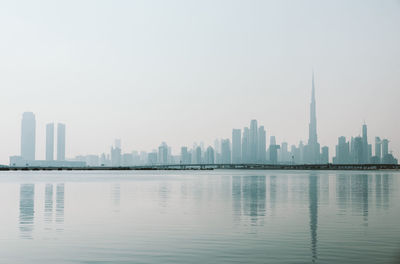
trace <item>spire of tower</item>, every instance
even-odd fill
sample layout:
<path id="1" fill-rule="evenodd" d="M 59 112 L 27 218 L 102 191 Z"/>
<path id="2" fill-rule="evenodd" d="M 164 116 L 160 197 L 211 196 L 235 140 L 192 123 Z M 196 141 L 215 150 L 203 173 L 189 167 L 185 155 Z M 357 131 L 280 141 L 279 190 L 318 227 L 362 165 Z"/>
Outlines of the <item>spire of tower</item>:
<path id="1" fill-rule="evenodd" d="M 315 92 L 314 77 L 314 70 L 312 70 L 312 101 L 315 101 Z"/>

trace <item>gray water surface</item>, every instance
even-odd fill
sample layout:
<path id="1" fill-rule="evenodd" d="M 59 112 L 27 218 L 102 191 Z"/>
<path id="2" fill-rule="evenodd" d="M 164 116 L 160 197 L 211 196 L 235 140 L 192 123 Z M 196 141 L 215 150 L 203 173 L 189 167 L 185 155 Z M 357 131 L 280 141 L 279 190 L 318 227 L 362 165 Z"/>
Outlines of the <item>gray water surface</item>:
<path id="1" fill-rule="evenodd" d="M 216 170 L 212 171 L 154 171 L 140 172 L 134 171 L 74 172 L 0 172 L 0 263 L 314 263 L 397 263 L 400 258 L 400 197 L 399 172 L 277 171 Z"/>

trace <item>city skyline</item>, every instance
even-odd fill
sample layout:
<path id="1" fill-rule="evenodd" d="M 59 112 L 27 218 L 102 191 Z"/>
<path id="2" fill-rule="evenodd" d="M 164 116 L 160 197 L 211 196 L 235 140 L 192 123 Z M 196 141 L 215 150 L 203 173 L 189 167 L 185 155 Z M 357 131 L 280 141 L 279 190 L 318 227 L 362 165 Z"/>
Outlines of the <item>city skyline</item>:
<path id="1" fill-rule="evenodd" d="M 266 143 L 268 138 L 264 125 L 259 125 L 256 119 L 251 120 L 249 126 L 242 129 L 233 128 L 231 138 L 216 138 L 213 146 L 207 146 L 201 141 L 199 145 L 194 141 L 193 148 L 186 146 L 181 146 L 179 156 L 172 152 L 172 149 L 164 140 L 158 148 L 148 151 L 136 151 L 132 150 L 127 152 L 122 150 L 121 139 L 115 139 L 109 153 L 86 155 L 78 155 L 66 161 L 65 153 L 66 145 L 66 133 L 65 124 L 57 123 L 57 163 L 54 163 L 54 123 L 46 124 L 46 161 L 35 160 L 36 132 L 36 123 L 35 114 L 31 112 L 23 112 L 21 126 L 21 154 L 10 156 L 10 166 L 22 166 L 35 164 L 42 166 L 67 166 L 81 166 L 83 161 L 89 166 L 125 166 L 167 164 L 229 164 L 233 163 L 242 164 L 323 164 L 331 163 L 338 164 L 377 164 L 381 163 L 396 164 L 397 160 L 389 149 L 389 140 L 375 136 L 375 145 L 368 143 L 368 129 L 365 121 L 362 127 L 362 135 L 353 137 L 347 142 L 346 136 L 338 136 L 338 143 L 335 147 L 335 155 L 330 155 L 329 146 L 321 146 L 318 141 L 317 116 L 317 105 L 314 72 L 312 70 L 311 95 L 309 114 L 309 132 L 307 141 L 297 143 L 277 142 L 275 134 L 269 136 L 270 142 L 269 147 Z"/>

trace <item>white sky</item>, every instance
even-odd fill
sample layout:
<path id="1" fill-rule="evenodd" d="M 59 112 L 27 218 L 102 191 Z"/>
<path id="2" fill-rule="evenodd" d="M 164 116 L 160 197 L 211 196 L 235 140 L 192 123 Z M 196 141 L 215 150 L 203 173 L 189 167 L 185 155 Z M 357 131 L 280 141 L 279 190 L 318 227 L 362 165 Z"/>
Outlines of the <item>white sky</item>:
<path id="1" fill-rule="evenodd" d="M 164 141 L 173 147 L 173 153 L 178 153 L 181 145 L 192 146 L 193 142 L 212 144 L 215 138 L 230 137 L 232 128 L 243 128 L 254 118 L 266 127 L 268 136 L 275 135 L 278 142 L 287 141 L 291 144 L 307 139 L 312 67 L 316 75 L 318 134 L 321 145 L 329 145 L 332 156 L 338 136 L 359 136 L 363 119 L 368 123 L 370 142 L 377 136 L 391 139 L 390 147 L 396 156 L 400 156 L 400 126 L 398 121 L 400 90 L 400 1 L 393 0 L 371 1 L 366 0 L 304 1 L 207 0 L 155 1 L 90 0 L 70 1 L 0 1 L 0 78 L 1 100 L 0 163 L 8 163 L 8 156 L 20 153 L 20 124 L 23 111 L 34 111 L 37 121 L 37 159 L 45 158 L 45 123 L 59 121 L 67 124 L 67 157 L 83 154 L 108 152 L 114 138 L 121 138 L 123 151 L 140 150 L 150 151 Z"/>

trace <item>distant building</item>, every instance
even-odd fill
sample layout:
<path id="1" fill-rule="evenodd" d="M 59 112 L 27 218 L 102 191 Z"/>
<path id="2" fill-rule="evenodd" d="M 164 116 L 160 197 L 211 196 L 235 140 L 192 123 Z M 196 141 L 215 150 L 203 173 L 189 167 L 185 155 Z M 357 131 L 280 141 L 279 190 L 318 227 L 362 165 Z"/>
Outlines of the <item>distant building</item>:
<path id="1" fill-rule="evenodd" d="M 369 151 L 368 141 L 367 132 L 367 125 L 364 123 L 362 127 L 362 150 L 363 154 L 362 155 L 362 163 L 366 164 L 369 163 L 370 158 Z"/>
<path id="2" fill-rule="evenodd" d="M 225 139 L 221 141 L 221 163 L 226 164 L 230 164 L 231 162 L 231 154 L 230 141 L 229 139 Z"/>
<path id="3" fill-rule="evenodd" d="M 270 160 L 269 160 L 271 164 L 278 164 L 278 149 L 280 149 L 280 146 L 276 144 L 276 141 L 275 136 L 271 136 L 270 139 L 270 146 L 269 148 Z"/>
<path id="4" fill-rule="evenodd" d="M 250 149 L 249 158 L 249 162 L 252 163 L 256 163 L 258 159 L 258 131 L 257 120 L 251 120 L 250 127 L 249 144 L 250 146 L 249 151 Z"/>
<path id="5" fill-rule="evenodd" d="M 164 165 L 164 164 L 168 164 L 169 159 L 168 158 L 168 145 L 164 142 L 162 142 L 158 149 L 158 163 Z"/>
<path id="6" fill-rule="evenodd" d="M 156 152 L 150 152 L 152 153 L 148 153 L 147 159 L 147 163 L 150 165 L 156 165 L 158 162 L 157 157 L 158 159 L 158 153 Z"/>
<path id="7" fill-rule="evenodd" d="M 375 137 L 375 155 L 376 163 L 380 163 L 382 156 L 382 143 L 380 137 Z"/>
<path id="8" fill-rule="evenodd" d="M 133 166 L 133 157 L 132 153 L 124 153 L 122 156 L 122 166 Z"/>
<path id="9" fill-rule="evenodd" d="M 208 164 L 214 164 L 215 157 L 214 154 L 214 149 L 210 146 L 206 149 L 205 156 L 205 163 Z"/>
<path id="10" fill-rule="evenodd" d="M 338 144 L 336 147 L 336 155 L 333 160 L 333 163 L 338 164 L 348 164 L 352 163 L 350 159 L 349 144 L 349 142 L 346 142 L 346 138 L 343 136 L 338 138 Z"/>
<path id="11" fill-rule="evenodd" d="M 54 160 L 54 123 L 50 123 L 46 125 L 46 159 L 47 161 L 51 161 Z"/>
<path id="12" fill-rule="evenodd" d="M 258 128 L 258 138 L 257 142 L 258 146 L 257 153 L 257 163 L 261 163 L 262 164 L 266 162 L 266 132 L 263 125 Z"/>
<path id="13" fill-rule="evenodd" d="M 59 123 L 58 122 L 57 129 L 57 160 L 60 161 L 64 161 L 65 159 L 65 151 L 66 133 L 65 124 Z"/>
<path id="14" fill-rule="evenodd" d="M 195 163 L 197 164 L 201 164 L 202 162 L 202 150 L 200 146 L 198 146 L 195 150 L 195 155 L 196 159 Z"/>
<path id="15" fill-rule="evenodd" d="M 328 164 L 329 162 L 329 148 L 326 146 L 325 146 L 321 148 L 321 163 L 324 164 Z"/>
<path id="16" fill-rule="evenodd" d="M 250 141 L 249 143 L 250 132 L 248 128 L 246 126 L 243 130 L 242 145 L 242 163 L 249 163 L 250 161 Z"/>
<path id="17" fill-rule="evenodd" d="M 363 146 L 364 146 L 363 141 L 364 140 L 360 137 L 356 137 L 355 139 L 354 137 L 354 162 L 357 164 L 363 164 L 364 162 L 364 158 L 365 158 Z"/>
<path id="18" fill-rule="evenodd" d="M 111 158 L 111 166 L 116 167 L 118 167 L 122 165 L 122 158 L 121 141 L 118 139 L 117 138 L 114 142 L 114 146 L 111 147 L 111 152 L 110 150 Z"/>
<path id="19" fill-rule="evenodd" d="M 241 160 L 242 154 L 242 149 L 241 134 L 241 130 L 239 129 L 233 129 L 232 132 L 232 163 L 233 163 L 237 164 L 242 162 L 242 158 Z"/>
<path id="20" fill-rule="evenodd" d="M 314 78 L 314 74 L 313 72 L 312 79 L 312 93 L 310 107 L 310 115 L 309 132 L 309 136 L 308 143 L 305 147 L 305 162 L 311 164 L 316 164 L 320 163 L 320 144 L 318 143 L 317 130 L 316 108 L 315 91 Z"/>
<path id="21" fill-rule="evenodd" d="M 389 155 L 389 141 L 387 139 L 383 139 L 382 142 L 382 157 L 385 157 L 388 153 Z"/>
<path id="22" fill-rule="evenodd" d="M 187 147 L 181 147 L 181 156 L 180 160 L 182 164 L 190 164 L 191 162 L 191 158 L 188 152 L 188 151 Z"/>
<path id="23" fill-rule="evenodd" d="M 22 159 L 27 160 L 35 160 L 35 151 L 36 129 L 36 124 L 35 115 L 31 112 L 24 112 L 23 115 L 21 125 L 21 155 Z"/>
<path id="24" fill-rule="evenodd" d="M 282 142 L 281 145 L 281 157 L 280 161 L 283 163 L 289 163 L 290 159 L 290 155 L 288 151 L 288 143 L 286 142 Z"/>

